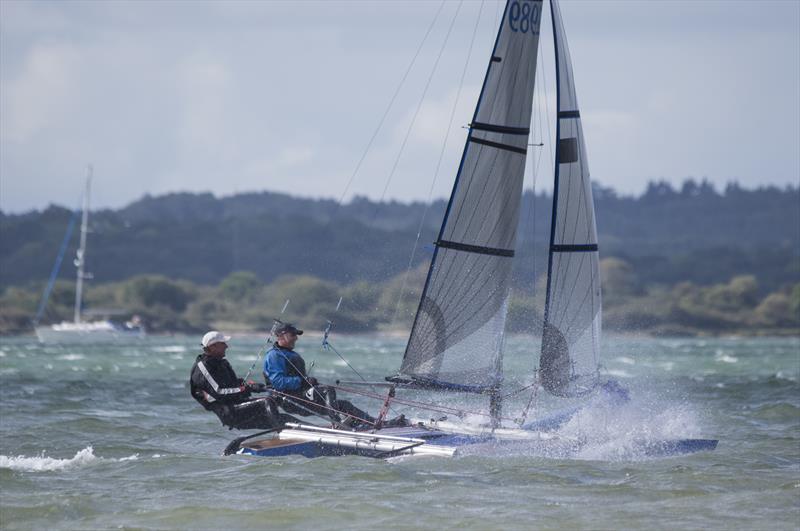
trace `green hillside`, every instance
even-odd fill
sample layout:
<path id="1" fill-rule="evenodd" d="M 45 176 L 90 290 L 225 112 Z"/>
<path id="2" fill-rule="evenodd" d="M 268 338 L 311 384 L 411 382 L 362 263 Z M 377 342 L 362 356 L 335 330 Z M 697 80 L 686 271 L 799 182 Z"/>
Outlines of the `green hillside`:
<path id="1" fill-rule="evenodd" d="M 266 192 L 216 198 L 209 194 L 175 194 L 144 198 L 118 210 L 92 211 L 87 268 L 95 275 L 88 293 L 87 306 L 114 306 L 146 315 L 158 329 L 199 329 L 219 319 L 261 326 L 269 320 L 289 284 L 318 294 L 303 311 L 292 305 L 297 317 L 323 318 L 330 308 L 322 307 L 349 292 L 353 330 L 393 325 L 397 296 L 403 283 L 413 292 L 420 288 L 445 206 L 444 200 L 431 204 L 376 203 L 360 197 L 342 206 L 331 200 L 314 200 Z M 707 184 L 688 180 L 678 191 L 663 183 L 652 183 L 640 197 L 624 197 L 607 188 L 595 188 L 596 209 L 604 274 L 610 275 L 604 287 L 608 323 L 621 329 L 726 330 L 764 327 L 764 323 L 793 322 L 793 287 L 800 282 L 800 189 L 767 187 L 749 191 L 732 184 L 720 193 Z M 26 328 L 45 283 L 72 213 L 63 207 L 52 207 L 22 214 L 0 214 L 0 314 L 4 331 Z M 519 313 L 521 323 L 535 322 L 535 299 L 546 265 L 551 196 L 524 194 L 515 275 L 516 294 L 512 322 Z M 48 318 L 58 320 L 67 309 L 74 268 L 68 264 L 78 242 L 73 234 Z M 249 288 L 232 298 L 225 288 L 246 270 Z M 148 303 L 136 290 L 163 289 L 173 294 Z M 729 286 L 750 294 L 720 302 Z M 758 318 L 752 313 L 773 294 L 770 309 L 761 308 Z M 406 313 L 413 313 L 414 296 L 402 304 Z M 785 320 L 764 316 L 782 311 L 789 312 Z M 410 263 L 413 281 L 403 280 Z"/>

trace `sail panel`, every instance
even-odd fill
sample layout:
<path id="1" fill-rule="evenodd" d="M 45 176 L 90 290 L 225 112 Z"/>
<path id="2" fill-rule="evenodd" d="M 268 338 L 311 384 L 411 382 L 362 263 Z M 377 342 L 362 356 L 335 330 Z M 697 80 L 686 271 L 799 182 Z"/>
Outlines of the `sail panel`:
<path id="1" fill-rule="evenodd" d="M 542 5 L 541 0 L 510 0 L 506 7 L 446 214 L 439 236 L 421 301 L 400 370 L 400 374 L 428 382 L 470 387 L 477 390 L 493 388 L 499 384 L 502 372 L 501 352 L 507 307 L 512 261 L 516 237 L 531 116 Z"/>
<path id="2" fill-rule="evenodd" d="M 585 144 L 575 89 L 571 61 L 557 0 L 551 0 L 551 12 L 553 21 L 557 69 L 558 107 L 555 190 L 551 234 L 545 321 L 540 362 L 540 380 L 545 389 L 557 396 L 579 396 L 592 390 L 596 385 L 598 377 L 601 324 L 601 298 L 596 224 Z"/>

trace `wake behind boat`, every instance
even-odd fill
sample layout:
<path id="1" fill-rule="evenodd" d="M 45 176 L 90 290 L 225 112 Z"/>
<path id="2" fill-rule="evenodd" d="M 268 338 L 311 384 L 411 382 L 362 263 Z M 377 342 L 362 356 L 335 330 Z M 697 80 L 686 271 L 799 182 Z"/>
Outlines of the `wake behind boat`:
<path id="1" fill-rule="evenodd" d="M 531 367 L 535 382 L 518 390 L 503 390 L 503 348 L 525 167 L 528 150 L 543 0 L 509 0 L 506 4 L 461 159 L 399 372 L 381 383 L 357 382 L 372 389 L 361 393 L 384 403 L 380 415 L 373 425 L 352 430 L 290 422 L 281 430 L 238 438 L 225 451 L 267 457 L 294 454 L 309 456 L 354 454 L 375 457 L 406 455 L 450 456 L 471 452 L 501 452 L 535 447 L 537 455 L 574 456 L 587 444 L 585 439 L 564 433 L 560 429 L 602 402 L 604 408 L 620 407 L 628 401 L 626 389 L 600 375 L 601 301 L 598 240 L 586 152 L 571 63 L 558 2 L 550 0 L 556 64 L 557 105 L 553 200 L 546 297 L 538 371 Z M 414 420 L 409 427 L 382 427 L 387 410 L 394 404 L 464 418 L 463 409 L 396 396 L 398 391 L 422 392 L 488 397 L 488 412 L 475 412 L 483 421 Z M 632 443 L 644 456 L 669 455 L 714 449 L 718 441 L 707 439 L 643 440 Z M 530 420 L 531 411 L 536 411 L 539 388 L 547 392 L 550 398 L 575 405 L 558 413 Z M 510 417 L 504 413 L 504 403 L 510 394 L 531 393 L 524 409 Z M 359 393 L 351 387 L 339 386 L 339 390 Z M 328 346 L 329 323 L 322 346 Z"/>

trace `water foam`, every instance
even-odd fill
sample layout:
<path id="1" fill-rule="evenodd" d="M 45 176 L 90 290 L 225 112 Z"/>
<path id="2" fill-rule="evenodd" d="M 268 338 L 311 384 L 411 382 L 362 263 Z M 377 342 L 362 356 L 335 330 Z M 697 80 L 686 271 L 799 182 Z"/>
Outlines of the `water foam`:
<path id="1" fill-rule="evenodd" d="M 715 353 L 715 360 L 719 362 L 730 363 L 738 363 L 738 358 L 722 349 L 717 349 Z"/>
<path id="2" fill-rule="evenodd" d="M 63 354 L 65 355 L 60 355 L 56 357 L 56 359 L 61 360 L 70 361 L 74 361 L 86 359 L 86 358 L 87 357 L 82 354 Z"/>
<path id="3" fill-rule="evenodd" d="M 182 353 L 187 351 L 187 347 L 180 345 L 167 345 L 169 346 L 153 347 L 152 350 L 156 352 L 169 353 Z"/>
<path id="4" fill-rule="evenodd" d="M 89 446 L 79 451 L 78 451 L 74 457 L 69 459 L 62 459 L 46 457 L 43 452 L 41 456 L 33 457 L 19 456 L 11 457 L 0 454 L 0 468 L 5 468 L 18 471 L 32 471 L 36 472 L 47 471 L 55 471 L 79 467 L 87 465 L 97 461 L 99 458 L 94 455 L 92 446 Z"/>
<path id="5" fill-rule="evenodd" d="M 91 445 L 77 452 L 74 457 L 63 459 L 48 457 L 43 453 L 36 457 L 28 457 L 20 455 L 15 457 L 11 456 L 0 455 L 0 469 L 8 469 L 16 471 L 33 472 L 40 472 L 59 471 L 77 468 L 90 465 L 102 461 L 117 461 L 121 462 L 138 460 L 138 454 L 118 459 L 106 459 L 95 455 Z"/>
<path id="6" fill-rule="evenodd" d="M 671 405 L 661 408 L 656 404 L 648 404 L 634 400 L 622 405 L 612 405 L 600 402 L 593 403 L 577 412 L 558 432 L 559 436 L 573 438 L 582 441 L 580 447 L 573 457 L 578 459 L 611 461 L 620 460 L 636 460 L 648 457 L 649 448 L 667 441 L 673 441 L 695 437 L 700 430 L 698 420 L 694 412 L 685 406 Z"/>

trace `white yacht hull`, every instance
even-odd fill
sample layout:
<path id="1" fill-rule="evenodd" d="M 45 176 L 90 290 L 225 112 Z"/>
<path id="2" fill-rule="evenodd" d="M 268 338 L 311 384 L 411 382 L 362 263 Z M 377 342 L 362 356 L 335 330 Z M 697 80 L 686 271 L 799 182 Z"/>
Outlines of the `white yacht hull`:
<path id="1" fill-rule="evenodd" d="M 98 321 L 100 322 L 76 323 L 66 322 L 45 326 L 38 326 L 34 329 L 40 342 L 47 343 L 89 343 L 118 342 L 145 338 L 147 332 L 141 327 L 127 328 L 108 321 Z"/>

